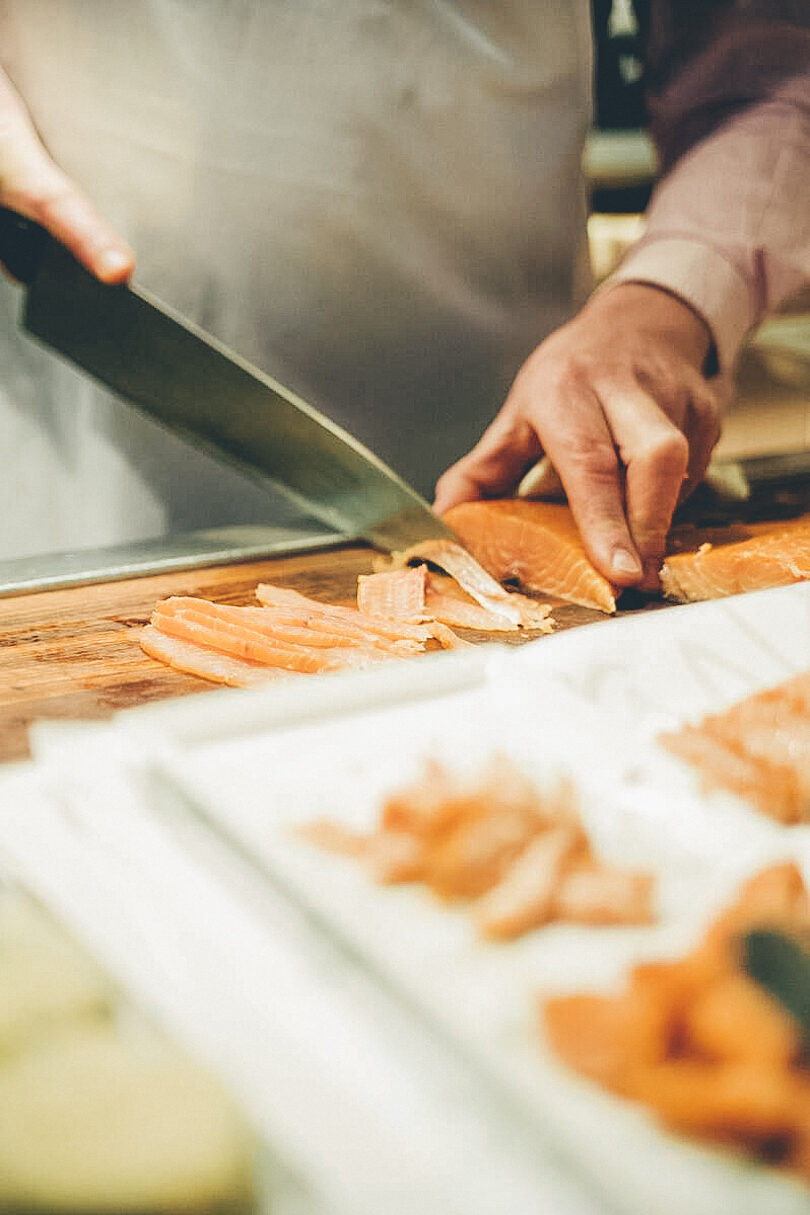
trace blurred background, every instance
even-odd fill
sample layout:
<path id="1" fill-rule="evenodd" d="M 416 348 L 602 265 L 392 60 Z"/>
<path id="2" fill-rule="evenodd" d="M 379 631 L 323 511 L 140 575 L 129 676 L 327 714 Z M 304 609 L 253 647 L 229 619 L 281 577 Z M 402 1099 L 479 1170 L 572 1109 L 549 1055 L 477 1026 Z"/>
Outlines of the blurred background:
<path id="1" fill-rule="evenodd" d="M 642 213 L 650 197 L 656 173 L 656 152 L 646 132 L 642 51 L 649 20 L 649 0 L 592 0 L 596 52 L 595 75 L 595 122 L 585 152 L 585 167 L 591 190 L 591 214 L 589 220 L 590 257 L 595 278 L 600 281 L 613 271 L 624 251 L 643 231 Z M 780 315 L 769 320 L 745 345 L 737 371 L 736 398 L 716 454 L 722 460 L 798 453 L 810 447 L 810 292 L 805 291 L 785 303 Z"/>

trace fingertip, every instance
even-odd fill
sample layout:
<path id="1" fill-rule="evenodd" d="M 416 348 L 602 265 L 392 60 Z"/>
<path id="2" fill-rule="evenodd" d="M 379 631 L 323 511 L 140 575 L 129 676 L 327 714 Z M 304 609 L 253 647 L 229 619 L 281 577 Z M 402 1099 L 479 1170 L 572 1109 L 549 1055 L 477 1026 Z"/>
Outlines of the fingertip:
<path id="1" fill-rule="evenodd" d="M 104 283 L 113 284 L 126 281 L 132 274 L 135 262 L 134 253 L 120 236 L 103 221 L 88 200 L 71 186 L 42 201 L 37 208 L 37 219 L 57 240 L 61 242 L 88 271 Z"/>
<path id="2" fill-rule="evenodd" d="M 611 580 L 620 585 L 634 585 L 642 578 L 644 571 L 642 564 L 637 555 L 628 548 L 621 546 L 617 546 L 610 555 L 609 566 Z"/>
<path id="3" fill-rule="evenodd" d="M 134 269 L 134 256 L 131 250 L 125 249 L 118 246 L 109 246 L 102 249 L 95 254 L 91 268 L 98 278 L 103 282 L 110 285 L 125 282 L 129 279 Z"/>

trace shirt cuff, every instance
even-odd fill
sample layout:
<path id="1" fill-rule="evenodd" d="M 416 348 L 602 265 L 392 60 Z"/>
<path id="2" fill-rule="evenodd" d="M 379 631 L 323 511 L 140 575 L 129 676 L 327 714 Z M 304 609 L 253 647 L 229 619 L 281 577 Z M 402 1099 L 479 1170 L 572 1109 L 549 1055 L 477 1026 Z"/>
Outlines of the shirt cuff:
<path id="1" fill-rule="evenodd" d="M 647 241 L 642 237 L 641 241 L 629 251 L 618 268 L 603 285 L 604 289 L 621 282 L 636 282 L 657 286 L 680 298 L 704 319 L 712 334 L 720 372 L 725 373 L 732 369 L 745 336 L 757 322 L 757 311 L 750 284 L 737 267 L 724 255 L 709 245 L 688 238 L 664 237 Z"/>

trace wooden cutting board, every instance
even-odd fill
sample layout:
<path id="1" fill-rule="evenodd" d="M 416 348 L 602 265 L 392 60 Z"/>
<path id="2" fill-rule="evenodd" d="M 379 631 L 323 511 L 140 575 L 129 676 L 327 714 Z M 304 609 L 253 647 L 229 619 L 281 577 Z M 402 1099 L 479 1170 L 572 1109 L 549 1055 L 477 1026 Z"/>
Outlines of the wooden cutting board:
<path id="1" fill-rule="evenodd" d="M 143 654 L 138 644 L 139 628 L 146 624 L 156 601 L 169 595 L 194 595 L 235 604 L 253 603 L 256 584 L 262 580 L 290 586 L 306 594 L 332 602 L 354 603 L 357 575 L 372 572 L 373 551 L 367 547 L 350 546 L 251 562 L 23 595 L 0 600 L 0 761 L 25 758 L 29 753 L 27 733 L 30 723 L 39 718 L 104 718 L 118 710 L 165 698 L 203 692 L 217 686 L 170 670 Z M 564 604 L 553 612 L 560 629 L 604 619 L 601 613 Z M 486 634 L 466 634 L 474 640 L 490 640 Z"/>

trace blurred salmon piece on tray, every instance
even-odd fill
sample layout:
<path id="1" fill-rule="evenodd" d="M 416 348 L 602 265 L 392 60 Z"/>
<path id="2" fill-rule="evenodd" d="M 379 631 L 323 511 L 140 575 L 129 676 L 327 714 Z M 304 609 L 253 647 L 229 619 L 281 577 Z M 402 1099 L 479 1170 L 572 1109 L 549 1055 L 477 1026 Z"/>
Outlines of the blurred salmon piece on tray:
<path id="1" fill-rule="evenodd" d="M 566 781 L 543 793 L 506 759 L 496 757 L 479 776 L 461 781 L 435 761 L 428 762 L 418 779 L 389 795 L 382 806 L 379 824 L 369 833 L 350 831 L 329 819 L 318 819 L 300 829 L 301 836 L 317 846 L 363 860 L 373 878 L 383 884 L 414 882 L 426 884 L 441 900 L 468 904 L 480 934 L 489 939 L 511 939 L 551 921 L 564 919 L 590 924 L 648 923 L 653 917 L 651 875 L 607 866 L 595 855 L 579 817 L 574 790 Z"/>
<path id="2" fill-rule="evenodd" d="M 774 981 L 764 983 L 750 974 L 750 941 L 765 934 L 768 943 L 810 944 L 810 900 L 797 866 L 787 862 L 761 871 L 744 884 L 735 902 L 713 922 L 699 944 L 681 959 L 636 964 L 623 991 L 618 996 L 585 993 L 543 998 L 541 1009 L 543 1030 L 552 1047 L 570 1067 L 621 1096 L 643 1103 L 670 1128 L 796 1172 L 810 1180 L 810 1070 L 806 1048 L 810 1031 L 810 985 L 802 996 L 806 1019 L 773 992 L 786 990 Z M 810 956 L 805 955 L 806 975 L 810 973 Z"/>
<path id="3" fill-rule="evenodd" d="M 808 671 L 736 703 L 723 712 L 707 716 L 699 724 L 685 724 L 680 730 L 660 734 L 659 740 L 665 748 L 698 769 L 704 789 L 724 789 L 749 801 L 761 812 L 782 823 L 793 824 L 810 822 L 810 675 Z"/>

